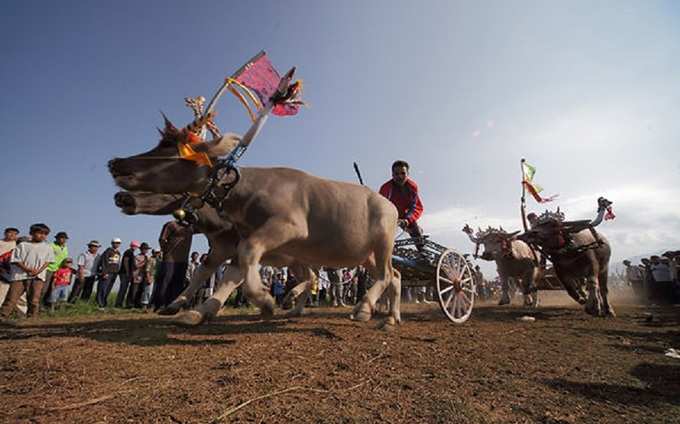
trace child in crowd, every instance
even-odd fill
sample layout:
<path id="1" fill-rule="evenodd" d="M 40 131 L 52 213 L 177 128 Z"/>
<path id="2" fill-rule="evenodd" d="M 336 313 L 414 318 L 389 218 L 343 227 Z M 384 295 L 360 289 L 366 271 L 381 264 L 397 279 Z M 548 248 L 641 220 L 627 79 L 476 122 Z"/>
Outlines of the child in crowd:
<path id="1" fill-rule="evenodd" d="M 61 301 L 66 302 L 68 298 L 68 290 L 71 283 L 73 272 L 72 266 L 74 261 L 70 258 L 66 258 L 58 269 L 53 273 L 53 287 L 50 300 L 50 311 L 54 312 L 56 304 Z"/>
<path id="2" fill-rule="evenodd" d="M 35 317 L 39 314 L 40 297 L 45 282 L 47 266 L 56 259 L 51 245 L 45 242 L 50 230 L 47 225 L 41 223 L 32 225 L 29 232 L 31 237 L 29 242 L 21 243 L 14 249 L 11 258 L 10 287 L 7 296 L 0 309 L 0 320 L 6 321 L 14 309 L 21 296 L 27 291 L 29 300 L 27 317 Z"/>

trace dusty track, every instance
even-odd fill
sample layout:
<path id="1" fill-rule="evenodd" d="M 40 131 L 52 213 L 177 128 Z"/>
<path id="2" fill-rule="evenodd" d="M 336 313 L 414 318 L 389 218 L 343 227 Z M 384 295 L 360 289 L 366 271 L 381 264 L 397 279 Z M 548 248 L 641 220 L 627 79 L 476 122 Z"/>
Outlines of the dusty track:
<path id="1" fill-rule="evenodd" d="M 680 348 L 680 308 L 646 308 L 618 305 L 619 319 L 593 319 L 558 297 L 546 304 L 564 303 L 570 306 L 545 306 L 534 312 L 515 307 L 480 306 L 469 323 L 456 327 L 444 319 L 436 305 L 404 307 L 405 323 L 393 334 L 374 329 L 377 323 L 361 324 L 347 320 L 348 310 L 314 309 L 304 318 L 263 323 L 254 316 L 223 316 L 197 329 L 176 328 L 160 317 L 138 314 L 92 317 L 74 320 L 39 320 L 14 328 L 0 328 L 0 422 L 163 422 L 209 422 L 249 399 L 286 389 L 290 391 L 254 402 L 226 417 L 224 421 L 259 422 L 518 422 L 565 423 L 680 422 L 680 361 L 662 356 L 666 347 Z M 519 322 L 515 319 L 529 312 L 537 319 L 532 323 Z M 654 312 L 654 320 L 648 322 L 645 312 Z"/>

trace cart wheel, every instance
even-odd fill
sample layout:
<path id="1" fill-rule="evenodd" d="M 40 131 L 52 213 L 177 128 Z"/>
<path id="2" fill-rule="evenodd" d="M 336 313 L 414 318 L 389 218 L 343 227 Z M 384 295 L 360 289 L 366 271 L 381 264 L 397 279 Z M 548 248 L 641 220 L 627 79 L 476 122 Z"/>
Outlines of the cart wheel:
<path id="1" fill-rule="evenodd" d="M 441 255 L 437 263 L 436 276 L 436 285 L 440 307 L 446 316 L 453 322 L 459 324 L 464 323 L 470 316 L 472 312 L 476 290 L 472 272 L 467 262 L 463 256 L 454 251 L 447 249 Z"/>

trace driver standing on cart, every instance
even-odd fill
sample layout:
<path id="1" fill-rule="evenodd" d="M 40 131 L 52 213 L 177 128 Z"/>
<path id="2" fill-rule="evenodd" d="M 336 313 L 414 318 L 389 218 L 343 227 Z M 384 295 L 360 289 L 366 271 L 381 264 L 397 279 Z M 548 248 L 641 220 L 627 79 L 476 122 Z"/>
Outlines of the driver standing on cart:
<path id="1" fill-rule="evenodd" d="M 418 190 L 418 186 L 415 181 L 409 178 L 409 165 L 406 161 L 398 160 L 392 164 L 392 178 L 381 186 L 379 193 L 391 201 L 396 207 L 398 211 L 398 225 L 414 238 L 423 236 L 423 231 L 417 223 L 422 214 L 424 209 Z M 416 244 L 417 250 L 422 251 L 424 244 L 421 242 Z"/>

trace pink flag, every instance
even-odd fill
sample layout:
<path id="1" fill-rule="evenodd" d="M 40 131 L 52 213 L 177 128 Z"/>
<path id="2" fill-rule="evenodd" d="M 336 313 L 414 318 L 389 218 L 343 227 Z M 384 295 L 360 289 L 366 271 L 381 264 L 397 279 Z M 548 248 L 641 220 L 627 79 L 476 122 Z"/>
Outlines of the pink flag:
<path id="1" fill-rule="evenodd" d="M 245 65 L 237 74 L 234 79 L 248 88 L 256 94 L 262 104 L 267 104 L 272 96 L 277 90 L 281 77 L 268 58 L 266 54 L 263 52 L 250 62 Z M 273 108 L 272 113 L 279 116 L 288 116 L 297 114 L 299 108 L 299 104 L 283 103 L 278 103 Z"/>

